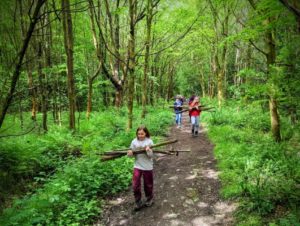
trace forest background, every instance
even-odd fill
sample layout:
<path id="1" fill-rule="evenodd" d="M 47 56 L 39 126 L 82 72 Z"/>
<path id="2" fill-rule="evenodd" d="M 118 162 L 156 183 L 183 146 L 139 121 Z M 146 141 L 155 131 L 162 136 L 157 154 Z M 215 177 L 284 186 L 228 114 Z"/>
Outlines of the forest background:
<path id="1" fill-rule="evenodd" d="M 93 224 L 101 211 L 102 198 L 122 190 L 130 183 L 132 160 L 124 159 L 103 163 L 99 161 L 99 153 L 113 149 L 128 147 L 138 125 L 147 124 L 156 142 L 162 139 L 173 120 L 169 106 L 177 93 L 188 97 L 194 94 L 199 95 L 203 104 L 217 107 L 215 113 L 203 115 L 202 122 L 208 129 L 209 136 L 216 146 L 215 151 L 222 183 L 222 194 L 224 198 L 233 199 L 239 201 L 239 208 L 236 214 L 236 225 L 297 225 L 300 221 L 300 130 L 299 123 L 300 97 L 300 4 L 298 0 L 189 0 L 185 1 L 165 0 L 81 0 L 17 0 L 13 1 L 1 0 L 0 5 L 0 87 L 0 191 L 1 225 L 30 225 L 35 224 L 72 225 Z M 113 168 L 114 176 L 109 173 Z"/>

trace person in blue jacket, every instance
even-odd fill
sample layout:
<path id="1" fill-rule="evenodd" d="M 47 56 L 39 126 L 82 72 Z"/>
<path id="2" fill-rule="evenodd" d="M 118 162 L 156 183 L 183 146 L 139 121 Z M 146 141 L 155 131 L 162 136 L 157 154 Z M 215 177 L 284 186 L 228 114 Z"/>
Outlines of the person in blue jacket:
<path id="1" fill-rule="evenodd" d="M 183 103 L 183 99 L 181 95 L 177 95 L 175 99 L 174 106 L 174 110 L 176 115 L 175 119 L 177 127 L 177 128 L 181 128 L 182 118 L 182 112 L 181 112 L 183 108 L 182 109 Z"/>

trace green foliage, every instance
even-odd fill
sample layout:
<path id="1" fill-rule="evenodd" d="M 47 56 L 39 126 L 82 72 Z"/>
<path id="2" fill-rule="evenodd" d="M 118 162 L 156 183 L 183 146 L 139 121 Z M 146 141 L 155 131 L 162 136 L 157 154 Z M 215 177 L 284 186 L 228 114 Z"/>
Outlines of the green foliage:
<path id="1" fill-rule="evenodd" d="M 142 120 L 138 117 L 141 113 L 141 109 L 135 109 L 134 114 L 137 119 L 134 127 L 130 132 L 125 131 L 127 119 L 126 108 L 122 109 L 118 112 L 113 108 L 101 113 L 93 113 L 89 120 L 82 120 L 79 133 L 73 135 L 67 130 L 51 124 L 48 134 L 40 136 L 40 140 L 32 135 L 11 139 L 1 143 L 2 147 L 0 152 L 1 162 L 6 163 L 1 169 L 2 176 L 8 175 L 4 166 L 6 165 L 13 175 L 18 174 L 20 179 L 30 173 L 40 185 L 29 193 L 23 198 L 14 201 L 11 208 L 4 209 L 0 221 L 0 225 L 78 225 L 91 224 L 101 212 L 101 198 L 115 194 L 127 188 L 131 181 L 132 165 L 132 159 L 124 157 L 113 161 L 101 162 L 98 153 L 105 151 L 129 146 L 131 141 L 135 136 L 135 129 L 141 122 L 149 128 L 154 140 L 165 134 L 165 129 L 171 122 L 171 111 L 158 108 L 150 110 L 146 118 Z M 81 158 L 65 157 L 66 151 L 78 149 L 84 154 Z M 20 145 L 24 140 L 28 140 L 32 136 L 32 140 L 24 145 Z M 48 168 L 53 169 L 49 175 Z"/>
<path id="2" fill-rule="evenodd" d="M 269 124 L 268 122 L 269 118 L 268 114 L 263 112 L 261 107 L 256 103 L 249 104 L 245 107 L 233 108 L 237 102 L 230 102 L 223 109 L 208 117 L 209 123 L 209 136 L 216 145 L 215 154 L 219 162 L 218 166 L 222 172 L 220 176 L 223 186 L 222 193 L 224 197 L 237 199 L 240 203 L 240 209 L 238 213 L 239 225 L 260 225 L 269 218 L 262 219 L 267 216 L 273 216 L 276 220 L 277 211 L 278 207 L 282 206 L 286 209 L 285 213 L 291 211 L 290 220 L 284 217 L 278 222 L 300 222 L 299 216 L 292 213 L 299 209 L 300 199 L 299 185 L 300 177 L 300 162 L 299 153 L 292 148 L 289 140 L 294 140 L 297 136 L 300 127 L 295 128 L 289 127 L 289 129 L 293 131 L 286 142 L 276 143 L 271 139 Z M 284 130 L 288 128 L 287 123 Z M 249 215 L 254 217 L 248 218 Z"/>

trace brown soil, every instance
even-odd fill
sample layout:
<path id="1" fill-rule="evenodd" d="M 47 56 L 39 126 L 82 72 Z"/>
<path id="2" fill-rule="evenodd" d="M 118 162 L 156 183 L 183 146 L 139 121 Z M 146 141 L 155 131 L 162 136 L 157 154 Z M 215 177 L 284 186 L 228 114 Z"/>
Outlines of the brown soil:
<path id="1" fill-rule="evenodd" d="M 195 226 L 224 225 L 233 225 L 233 221 L 232 214 L 236 208 L 235 204 L 222 200 L 219 195 L 220 183 L 216 169 L 216 161 L 213 156 L 213 144 L 211 144 L 206 135 L 205 129 L 202 126 L 198 137 L 192 137 L 190 129 L 190 125 L 188 117 L 184 115 L 182 129 L 172 127 L 168 139 L 179 139 L 172 147 L 166 147 L 179 150 L 189 150 L 192 152 L 182 153 L 177 156 L 157 156 L 154 165 L 154 204 L 150 207 L 144 208 L 138 212 L 133 212 L 134 204 L 134 200 L 131 188 L 119 196 L 111 200 L 107 200 L 101 219 L 96 225 L 114 226 L 118 225 L 141 226 Z"/>

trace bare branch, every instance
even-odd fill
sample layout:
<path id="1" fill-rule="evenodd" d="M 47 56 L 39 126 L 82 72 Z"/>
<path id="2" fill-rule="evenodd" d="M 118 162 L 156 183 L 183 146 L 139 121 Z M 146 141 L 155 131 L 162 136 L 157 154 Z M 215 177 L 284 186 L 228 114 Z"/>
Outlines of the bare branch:
<path id="1" fill-rule="evenodd" d="M 0 136 L 0 138 L 11 137 L 18 136 L 22 136 L 27 134 L 34 130 L 36 126 L 33 126 L 32 128 L 25 132 L 18 134 L 14 134 L 4 135 Z"/>
<path id="2" fill-rule="evenodd" d="M 249 40 L 249 41 L 254 48 L 266 56 L 267 56 L 267 53 L 261 49 L 256 46 L 254 42 L 250 39 Z"/>
<path id="3" fill-rule="evenodd" d="M 295 16 L 300 19 L 300 9 L 295 6 L 290 4 L 288 0 L 279 0 L 285 7 L 293 13 L 294 13 Z"/>

